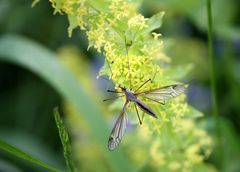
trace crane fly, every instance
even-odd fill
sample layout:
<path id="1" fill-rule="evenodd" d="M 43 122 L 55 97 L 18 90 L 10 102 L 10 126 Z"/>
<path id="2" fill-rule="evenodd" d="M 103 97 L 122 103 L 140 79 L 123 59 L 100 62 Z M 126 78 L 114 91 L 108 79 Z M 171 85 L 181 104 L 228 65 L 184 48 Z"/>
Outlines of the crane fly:
<path id="1" fill-rule="evenodd" d="M 138 92 L 141 87 L 151 80 L 152 79 L 149 79 L 140 86 L 136 91 L 132 91 L 132 90 L 125 87 L 120 86 L 118 87 L 122 90 L 120 91 L 116 91 L 108 90 L 108 92 L 119 93 L 124 94 L 117 97 L 121 97 L 125 96 L 126 100 L 122 110 L 110 134 L 108 142 L 108 147 L 110 151 L 114 150 L 120 143 L 125 132 L 127 127 L 127 120 L 128 122 L 126 111 L 127 107 L 131 101 L 132 103 L 133 101 L 140 125 L 143 121 L 143 116 L 141 120 L 140 118 L 138 108 L 144 112 L 145 113 L 155 118 L 157 118 L 157 116 L 155 112 L 146 104 L 142 101 L 137 98 L 139 97 L 143 97 L 145 98 L 161 104 L 164 104 L 166 100 L 176 97 L 185 92 L 186 88 L 182 85 L 171 85 L 158 88 L 142 92 Z M 105 100 L 109 100 L 111 99 L 107 99 Z"/>

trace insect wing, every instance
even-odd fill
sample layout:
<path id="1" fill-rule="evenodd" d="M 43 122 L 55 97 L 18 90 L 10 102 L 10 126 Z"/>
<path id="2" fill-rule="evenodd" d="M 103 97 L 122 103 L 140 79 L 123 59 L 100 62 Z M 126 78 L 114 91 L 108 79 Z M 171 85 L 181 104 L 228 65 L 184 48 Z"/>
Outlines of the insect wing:
<path id="1" fill-rule="evenodd" d="M 127 127 L 127 123 L 128 119 L 127 118 L 126 109 L 128 102 L 126 102 L 122 110 L 122 111 L 119 116 L 112 130 L 109 138 L 108 145 L 109 150 L 114 150 L 120 143 L 125 132 Z"/>
<path id="2" fill-rule="evenodd" d="M 167 100 L 178 96 L 186 91 L 186 88 L 182 85 L 169 85 L 171 86 L 167 86 L 163 87 L 148 91 L 140 93 L 137 94 L 140 95 L 144 97 L 148 98 L 155 101 L 162 102 L 164 103 L 166 99 Z"/>

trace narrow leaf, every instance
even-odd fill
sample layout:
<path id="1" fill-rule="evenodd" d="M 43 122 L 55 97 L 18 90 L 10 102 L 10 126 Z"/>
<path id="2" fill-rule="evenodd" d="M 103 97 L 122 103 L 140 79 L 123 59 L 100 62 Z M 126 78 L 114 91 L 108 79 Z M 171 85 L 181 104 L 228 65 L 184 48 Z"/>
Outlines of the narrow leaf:
<path id="1" fill-rule="evenodd" d="M 64 128 L 63 122 L 60 117 L 60 115 L 57 108 L 55 108 L 54 111 L 54 115 L 56 123 L 58 130 L 62 145 L 63 145 L 64 156 L 67 166 L 71 172 L 75 172 L 77 171 L 75 166 L 74 165 L 72 157 L 71 148 L 71 147 L 68 134 L 65 127 Z"/>
<path id="2" fill-rule="evenodd" d="M 42 167 L 47 169 L 53 172 L 61 172 L 61 170 L 56 169 L 56 168 L 49 165 L 41 161 L 36 158 L 35 158 L 28 154 L 9 144 L 1 140 L 0 141 L 0 149 L 1 149 L 20 158 L 31 162 Z"/>

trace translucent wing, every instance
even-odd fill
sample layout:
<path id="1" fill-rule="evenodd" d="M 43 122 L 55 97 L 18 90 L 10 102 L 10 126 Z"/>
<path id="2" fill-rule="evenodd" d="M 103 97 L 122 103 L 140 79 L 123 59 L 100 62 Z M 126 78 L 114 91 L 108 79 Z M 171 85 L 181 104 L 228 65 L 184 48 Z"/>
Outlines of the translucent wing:
<path id="1" fill-rule="evenodd" d="M 127 118 L 126 109 L 128 102 L 129 101 L 127 101 L 124 106 L 121 113 L 120 114 L 111 132 L 108 142 L 108 146 L 109 150 L 113 150 L 119 145 L 126 130 L 127 124 Z"/>
<path id="2" fill-rule="evenodd" d="M 166 99 L 167 100 L 178 96 L 186 91 L 186 88 L 182 85 L 169 85 L 171 86 L 167 86 L 144 92 L 140 93 L 137 94 L 152 100 L 155 101 L 164 103 Z"/>

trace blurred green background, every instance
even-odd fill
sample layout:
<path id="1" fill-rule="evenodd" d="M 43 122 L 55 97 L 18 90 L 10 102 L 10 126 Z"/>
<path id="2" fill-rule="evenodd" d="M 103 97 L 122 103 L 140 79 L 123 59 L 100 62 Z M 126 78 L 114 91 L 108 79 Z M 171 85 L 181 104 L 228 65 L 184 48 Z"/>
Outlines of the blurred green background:
<path id="1" fill-rule="evenodd" d="M 220 135 L 216 134 L 216 122 L 211 113 L 211 99 L 209 61 L 207 46 L 207 32 L 206 1 L 182 0 L 144 0 L 139 11 L 147 18 L 162 10 L 166 12 L 162 28 L 158 31 L 163 34 L 165 53 L 173 59 L 173 65 L 191 63 L 194 67 L 186 79 L 186 83 L 190 83 L 188 94 L 188 103 L 204 113 L 208 131 L 214 138 L 220 136 L 221 142 L 217 144 L 208 162 L 212 163 L 219 171 L 234 172 L 240 171 L 240 85 L 240 0 L 214 0 L 212 4 L 213 10 L 214 44 L 214 51 L 216 60 L 217 88 L 217 96 L 220 120 Z M 69 114 L 65 113 L 71 111 L 71 107 L 63 98 L 49 83 L 32 72 L 17 65 L 0 60 L 0 138 L 44 160 L 57 167 L 61 168 L 65 167 L 62 148 L 53 116 L 53 108 L 59 106 L 64 117 Z M 68 21 L 66 15 L 53 15 L 53 10 L 49 2 L 43 0 L 32 9 L 30 0 L 0 0 L 0 38 L 8 34 L 21 36 L 32 40 L 57 53 L 59 57 L 80 80 L 83 89 L 98 106 L 102 111 L 106 111 L 107 104 L 103 104 L 101 100 L 108 96 L 104 91 L 112 85 L 106 81 L 96 79 L 98 70 L 103 64 L 103 57 L 93 50 L 87 51 L 88 44 L 85 34 L 77 29 L 73 33 L 70 39 L 67 34 Z M 29 171 L 46 171 L 41 168 L 14 157 L 3 151 L 0 151 L 0 171 L 6 172 Z M 79 120 L 73 115 L 66 119 L 72 138 L 79 140 L 83 144 L 88 144 L 89 135 L 88 128 L 84 121 Z M 78 164 L 79 169 L 87 169 L 92 164 Z M 83 129 L 79 125 L 83 126 L 87 130 L 79 136 L 77 133 Z M 101 171 L 101 164 L 96 164 L 96 171 Z M 94 149 L 97 158 L 102 150 Z M 84 154 L 84 149 L 78 151 Z M 8 47 L 10 52 L 12 47 Z"/>

